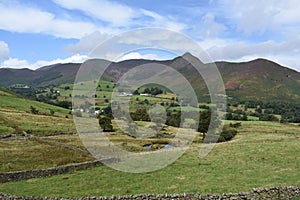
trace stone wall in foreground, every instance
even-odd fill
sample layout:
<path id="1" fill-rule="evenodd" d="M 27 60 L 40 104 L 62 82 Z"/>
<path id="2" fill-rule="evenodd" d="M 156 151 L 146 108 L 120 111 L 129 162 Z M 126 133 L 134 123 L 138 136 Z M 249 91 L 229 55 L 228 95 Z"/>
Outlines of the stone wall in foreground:
<path id="1" fill-rule="evenodd" d="M 98 160 L 96 161 L 86 162 L 80 163 L 76 163 L 69 165 L 62 166 L 45 169 L 32 170 L 13 172 L 1 172 L 0 175 L 0 183 L 18 181 L 30 179 L 34 178 L 38 178 L 56 175 L 68 173 L 80 170 L 82 170 L 99 166 L 103 165 L 103 160 Z M 113 162 L 116 160 L 112 159 L 107 159 L 106 162 Z"/>
<path id="2" fill-rule="evenodd" d="M 285 200 L 296 199 L 300 198 L 300 186 L 292 186 L 288 187 L 278 187 L 263 189 L 260 188 L 251 190 L 250 192 L 246 192 L 234 194 L 209 194 L 205 195 L 197 194 L 165 194 L 161 195 L 155 194 L 149 194 L 133 195 L 121 196 L 99 197 L 72 198 L 65 199 L 63 198 L 49 198 L 23 197 L 8 195 L 0 193 L 0 199 L 15 200 L 131 200 L 129 199 L 138 200 L 144 199 L 151 200 L 159 199 L 162 200 L 177 200 L 182 199 L 197 200 L 195 199 L 202 200 L 235 200 L 239 199 L 246 200 L 260 200 L 266 199 Z"/>

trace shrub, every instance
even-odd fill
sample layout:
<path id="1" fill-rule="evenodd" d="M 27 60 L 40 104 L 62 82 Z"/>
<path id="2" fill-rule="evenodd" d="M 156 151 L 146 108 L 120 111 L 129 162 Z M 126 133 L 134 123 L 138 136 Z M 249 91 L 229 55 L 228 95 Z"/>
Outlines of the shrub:
<path id="1" fill-rule="evenodd" d="M 239 128 L 241 126 L 241 122 L 238 122 L 233 124 L 231 123 L 230 122 L 229 127 L 235 128 Z"/>
<path id="2" fill-rule="evenodd" d="M 52 117 L 55 113 L 56 112 L 52 109 L 50 109 L 50 115 L 52 115 Z"/>
<path id="3" fill-rule="evenodd" d="M 237 130 L 229 127 L 230 126 L 224 126 L 224 127 L 220 135 L 219 136 L 213 132 L 212 132 L 208 134 L 204 134 L 203 136 L 203 140 L 207 137 L 208 137 L 205 142 L 206 143 L 211 143 L 216 141 L 219 142 L 224 142 L 229 141 L 237 134 Z"/>
<path id="4" fill-rule="evenodd" d="M 39 112 L 40 111 L 35 108 L 36 107 L 30 106 L 30 110 L 32 114 L 38 114 Z"/>
<path id="5" fill-rule="evenodd" d="M 235 135 L 236 137 L 237 131 L 238 130 L 230 128 L 226 127 L 225 126 L 221 133 L 219 139 L 218 137 L 218 142 L 223 142 L 230 141 Z"/>

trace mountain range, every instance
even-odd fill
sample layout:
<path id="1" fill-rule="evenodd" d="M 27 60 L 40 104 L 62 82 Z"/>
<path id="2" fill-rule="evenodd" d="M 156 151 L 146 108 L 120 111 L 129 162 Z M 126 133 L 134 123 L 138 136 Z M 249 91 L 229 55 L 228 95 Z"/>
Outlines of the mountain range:
<path id="1" fill-rule="evenodd" d="M 300 73 L 296 71 L 280 65 L 274 62 L 264 59 L 257 59 L 247 62 L 241 62 L 237 63 L 221 61 L 215 63 L 223 79 L 227 95 L 229 99 L 248 100 L 259 100 L 272 101 L 276 100 L 294 102 L 300 102 Z M 65 83 L 73 83 L 80 67 L 82 63 L 69 63 L 65 64 L 58 64 L 42 67 L 36 70 L 24 69 L 20 69 L 0 68 L 0 87 L 8 87 L 14 84 L 25 84 L 31 87 L 46 87 L 52 85 L 57 85 Z M 104 74 L 104 79 L 111 81 L 116 81 L 127 71 L 139 65 L 154 63 L 170 66 L 185 76 L 188 81 L 192 84 L 198 96 L 205 101 L 209 95 L 204 80 L 195 69 L 192 65 L 198 65 L 202 67 L 209 67 L 213 63 L 205 64 L 189 53 L 184 54 L 171 60 L 160 61 L 139 59 L 128 60 L 117 62 L 112 62 Z"/>

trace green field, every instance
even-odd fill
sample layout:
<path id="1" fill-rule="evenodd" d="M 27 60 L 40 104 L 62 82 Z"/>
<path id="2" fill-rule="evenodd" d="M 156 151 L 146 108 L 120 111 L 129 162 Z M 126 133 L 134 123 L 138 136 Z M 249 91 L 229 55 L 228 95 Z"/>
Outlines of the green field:
<path id="1" fill-rule="evenodd" d="M 296 124 L 285 124 L 276 122 L 258 121 L 257 117 L 249 117 L 249 121 L 241 121 L 242 126 L 238 128 L 238 133 L 232 141 L 217 144 L 210 154 L 203 159 L 199 159 L 199 151 L 201 147 L 202 135 L 198 133 L 192 145 L 182 157 L 172 164 L 163 169 L 154 172 L 142 174 L 134 174 L 117 171 L 105 166 L 95 168 L 57 176 L 0 184 L 0 191 L 9 194 L 45 197 L 73 197 L 134 194 L 149 193 L 223 193 L 248 191 L 252 188 L 295 185 L 300 185 L 300 159 L 297 155 L 300 150 L 300 127 Z M 11 134 L 17 134 L 11 138 L 0 140 L 0 171 L 3 172 L 46 168 L 94 160 L 94 159 L 86 150 L 80 139 L 76 134 L 74 123 L 70 110 L 26 99 L 0 89 L 0 136 Z M 158 137 L 136 139 L 129 136 L 116 126 L 117 119 L 113 123 L 115 131 L 107 133 L 111 141 L 119 147 L 132 152 L 143 152 L 147 151 L 143 146 L 151 144 L 172 144 L 171 139 L 179 128 L 165 126 Z M 133 95 L 130 99 L 130 111 L 134 111 L 138 108 L 144 108 L 148 109 L 151 105 L 164 103 L 164 108 L 174 111 L 181 109 L 177 106 L 170 107 L 170 103 L 174 102 L 174 94 L 167 93 L 154 96 L 143 96 Z M 101 108 L 109 106 L 112 91 L 114 86 L 113 82 L 101 81 L 97 90 L 96 104 Z M 69 83 L 52 89 L 59 92 L 58 100 L 65 101 L 71 101 L 72 87 Z M 144 132 L 145 128 L 151 126 L 151 122 L 136 122 L 138 126 L 136 132 Z M 185 111 L 199 110 L 188 106 L 181 108 Z M 35 137 L 26 138 L 22 135 L 24 131 Z M 31 106 L 40 111 L 36 114 L 32 113 Z M 236 123 L 240 121 L 226 121 L 225 124 Z M 84 89 L 89 85 L 86 83 L 80 86 Z M 80 87 L 77 93 L 81 92 Z"/>
<path id="2" fill-rule="evenodd" d="M 267 122 L 243 122 L 238 134 L 232 141 L 224 143 L 217 144 L 210 154 L 201 161 L 198 157 L 201 143 L 193 143 L 190 149 L 178 160 L 164 169 L 149 173 L 141 174 L 133 174 L 116 171 L 104 166 L 78 172 L 50 177 L 38 179 L 0 184 L 0 191 L 18 195 L 27 195 L 55 197 L 75 197 L 109 195 L 117 195 L 147 193 L 215 193 L 248 191 L 253 188 L 264 187 L 296 185 L 300 185 L 300 172 L 299 174 L 300 162 L 299 154 L 300 148 L 300 126 Z"/>
<path id="3" fill-rule="evenodd" d="M 31 139 L 26 140 L 10 140 L 0 141 L 0 172 L 17 171 L 26 170 L 41 169 L 69 164 L 70 163 L 75 163 L 89 161 L 94 159 L 88 154 L 80 151 L 75 151 L 48 139 L 41 140 Z M 74 147 L 80 146 L 79 141 L 77 139 L 78 143 L 77 145 L 73 144 Z"/>

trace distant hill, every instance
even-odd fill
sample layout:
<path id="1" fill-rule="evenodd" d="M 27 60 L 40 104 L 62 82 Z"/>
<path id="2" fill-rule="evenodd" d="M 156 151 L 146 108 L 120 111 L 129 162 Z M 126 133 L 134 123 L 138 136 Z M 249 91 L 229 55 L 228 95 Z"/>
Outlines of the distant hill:
<path id="1" fill-rule="evenodd" d="M 276 100 L 300 102 L 300 90 L 298 89 L 300 85 L 300 73 L 291 69 L 282 66 L 274 62 L 263 59 L 257 59 L 252 61 L 239 63 L 225 62 L 215 62 L 223 78 L 228 97 L 235 99 L 246 100 L 264 100 L 269 101 Z M 52 85 L 57 85 L 65 83 L 72 83 L 81 64 L 79 63 L 70 63 L 66 64 L 57 64 L 43 67 L 37 70 L 21 69 L 0 69 L 0 87 L 8 87 L 14 84 L 24 84 L 35 87 L 40 87 Z M 172 60 L 161 61 L 137 59 L 118 62 L 113 62 L 104 75 L 104 79 L 109 80 L 116 80 L 126 72 L 136 66 L 144 64 L 157 63 L 167 65 L 175 69 L 186 77 L 194 87 L 199 97 L 205 102 L 209 96 L 205 83 L 191 64 L 187 60 L 194 64 L 205 68 L 212 64 L 203 64 L 199 59 L 188 53 L 181 56 L 177 57 Z"/>

